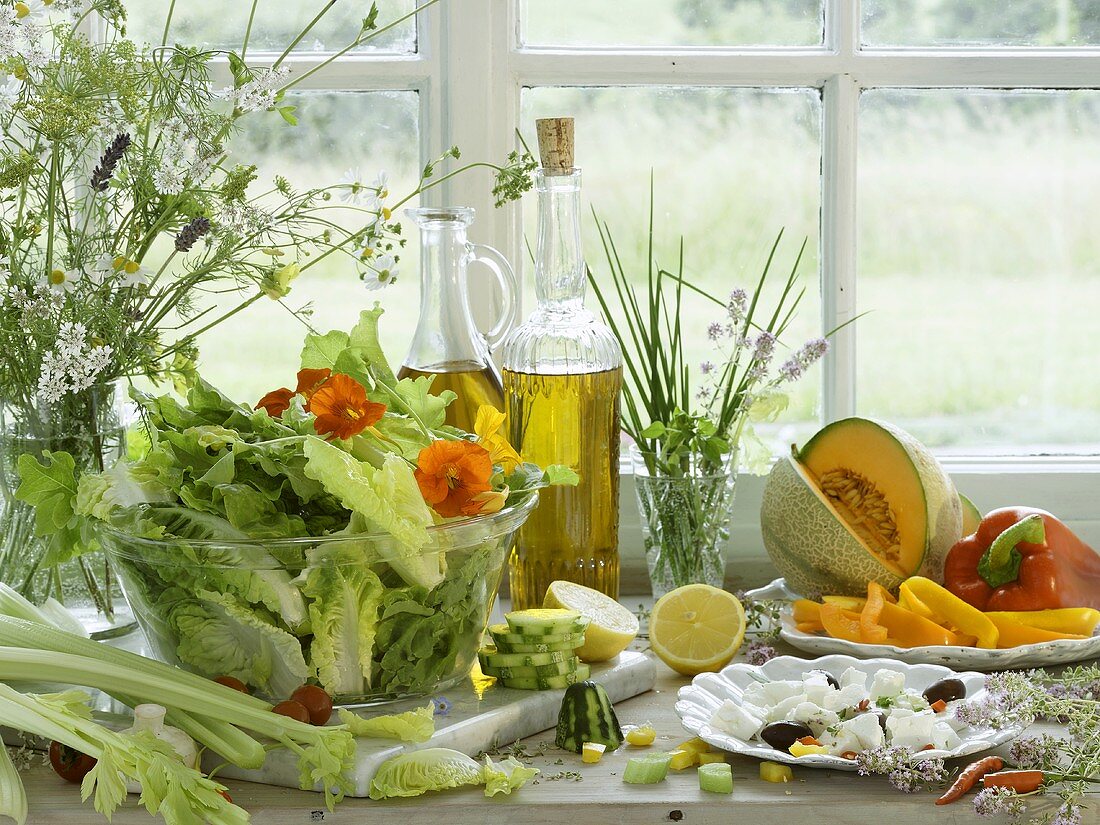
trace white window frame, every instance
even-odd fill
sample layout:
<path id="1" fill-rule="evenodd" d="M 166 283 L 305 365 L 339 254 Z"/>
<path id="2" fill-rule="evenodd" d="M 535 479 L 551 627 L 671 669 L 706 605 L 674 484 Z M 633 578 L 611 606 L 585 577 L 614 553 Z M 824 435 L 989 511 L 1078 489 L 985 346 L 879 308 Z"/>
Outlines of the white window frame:
<path id="1" fill-rule="evenodd" d="M 418 50 L 415 54 L 355 53 L 344 56 L 297 88 L 305 90 L 412 90 L 419 93 L 422 160 L 427 161 L 452 144 L 462 148 L 464 159 L 501 159 L 514 148 L 523 88 L 539 86 L 640 86 L 817 88 L 822 94 L 822 138 L 820 252 L 823 330 L 838 327 L 856 314 L 858 109 L 861 91 L 876 88 L 1100 89 L 1100 48 L 867 48 L 859 43 L 860 0 L 827 0 L 823 45 L 804 48 L 596 48 L 532 47 L 521 45 L 520 0 L 442 0 L 418 14 Z M 1100 520 L 1094 520 L 1094 502 L 1100 501 L 1100 457 L 949 457 L 944 460 L 959 486 L 983 508 L 1016 503 L 1038 505 L 1057 512 L 1092 541 L 1100 542 Z M 489 173 L 479 172 L 454 179 L 430 194 L 429 201 L 472 205 L 477 211 L 474 239 L 500 248 L 523 271 L 519 207 L 493 209 Z M 856 413 L 855 355 L 858 324 L 838 332 L 824 366 L 822 416 L 827 422 Z M 751 578 L 754 561 L 763 557 L 757 520 L 762 480 L 747 477 L 740 481 L 731 542 L 738 562 Z M 623 548 L 628 560 L 639 555 L 638 514 L 629 477 L 623 478 Z M 285 64 L 298 74 L 317 64 L 317 55 L 295 53 Z M 488 292 L 474 295 L 479 309 L 494 302 Z M 249 62 L 262 63 L 264 56 L 250 51 Z"/>

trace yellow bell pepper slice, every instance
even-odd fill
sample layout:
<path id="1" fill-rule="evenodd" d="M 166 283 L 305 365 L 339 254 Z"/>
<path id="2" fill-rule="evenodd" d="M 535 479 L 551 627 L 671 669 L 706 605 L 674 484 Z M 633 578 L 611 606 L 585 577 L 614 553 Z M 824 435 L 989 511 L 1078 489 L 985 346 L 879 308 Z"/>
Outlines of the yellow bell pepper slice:
<path id="1" fill-rule="evenodd" d="M 932 621 L 898 605 L 887 603 L 883 608 L 879 621 L 887 630 L 888 636 L 887 643 L 904 648 L 910 648 L 928 646 L 964 646 L 964 642 L 955 634 Z"/>
<path id="2" fill-rule="evenodd" d="M 844 610 L 835 604 L 827 603 L 821 606 L 821 621 L 826 632 L 832 637 L 857 643 L 863 642 L 860 624 L 860 614 Z"/>
<path id="3" fill-rule="evenodd" d="M 822 605 L 820 603 L 805 599 L 799 599 L 792 602 L 792 617 L 796 623 L 811 623 L 820 624 L 820 610 Z"/>
<path id="4" fill-rule="evenodd" d="M 670 758 L 669 767 L 674 770 L 684 770 L 697 764 L 698 753 L 688 750 L 676 749 L 670 752 Z"/>
<path id="5" fill-rule="evenodd" d="M 860 615 L 860 635 L 863 642 L 873 644 L 885 644 L 888 636 L 888 629 L 881 624 L 880 619 L 884 606 L 895 601 L 893 597 L 887 590 L 874 581 L 868 583 L 867 598 Z"/>
<path id="6" fill-rule="evenodd" d="M 809 755 L 827 754 L 828 750 L 825 746 L 819 745 L 806 745 L 799 742 L 795 742 L 790 746 L 789 751 L 793 756 L 798 757 Z"/>
<path id="7" fill-rule="evenodd" d="M 1045 629 L 1027 626 L 1011 618 L 1006 618 L 1004 613 L 986 613 L 999 630 L 998 647 L 1002 649 L 1014 648 L 1022 645 L 1033 644 L 1063 639 L 1074 639 L 1079 640 L 1089 638 L 1082 634 L 1061 633 Z"/>
<path id="8" fill-rule="evenodd" d="M 719 752 L 698 753 L 697 757 L 697 761 L 700 766 L 707 764 L 718 763 L 725 762 L 725 753 Z"/>
<path id="9" fill-rule="evenodd" d="M 790 766 L 768 761 L 762 761 L 759 770 L 760 778 L 764 781 L 774 783 L 788 783 L 793 781 L 793 772 Z"/>
<path id="10" fill-rule="evenodd" d="M 834 595 L 827 595 L 822 598 L 822 602 L 834 604 L 845 610 L 849 610 L 853 612 L 861 612 L 867 599 L 862 597 L 858 597 Z"/>
<path id="11" fill-rule="evenodd" d="M 983 649 L 997 649 L 999 633 L 997 626 L 984 614 L 946 589 L 927 578 L 914 576 L 902 583 L 900 590 L 905 605 L 915 612 L 941 625 L 959 633 L 976 637 L 976 646 Z"/>
<path id="12" fill-rule="evenodd" d="M 1091 636 L 1100 622 L 1100 611 L 1092 608 L 1061 608 L 1032 611 L 995 611 L 986 613 L 999 627 L 1001 621 L 1010 621 L 1020 625 L 1061 634 Z"/>

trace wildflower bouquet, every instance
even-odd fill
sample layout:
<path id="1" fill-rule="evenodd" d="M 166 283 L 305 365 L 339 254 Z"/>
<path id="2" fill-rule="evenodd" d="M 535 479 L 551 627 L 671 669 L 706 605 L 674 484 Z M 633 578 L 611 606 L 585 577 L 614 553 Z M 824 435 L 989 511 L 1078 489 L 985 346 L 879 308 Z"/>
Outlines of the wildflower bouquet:
<path id="1" fill-rule="evenodd" d="M 578 481 L 571 469 L 525 464 L 499 433 L 504 414 L 482 407 L 473 435 L 444 426 L 446 407 L 457 398 L 453 392 L 430 395 L 431 377 L 396 379 L 378 344 L 379 308 L 363 313 L 355 330 L 307 336 L 296 389 L 275 389 L 254 408 L 235 402 L 200 380 L 185 403 L 135 392 L 150 432 L 146 453 L 102 473 L 75 473 L 63 454 L 19 459 L 23 476 L 47 476 L 49 484 L 26 484 L 18 493 L 38 511 L 65 509 L 68 530 L 96 524 L 153 648 L 167 661 L 179 661 L 207 676 L 231 675 L 275 698 L 283 698 L 309 677 L 332 694 L 352 701 L 431 693 L 458 677 L 467 679 L 513 534 L 535 505 L 535 489 Z"/>
<path id="2" fill-rule="evenodd" d="M 728 522 L 739 461 L 756 473 L 767 469 L 772 454 L 753 431 L 754 422 L 773 420 L 787 407 L 784 387 L 798 379 L 828 351 L 826 338 L 810 340 L 780 360 L 778 351 L 805 292 L 797 283 L 805 241 L 786 276 L 774 306 L 765 306 L 765 292 L 783 233 L 776 238 L 752 293 L 736 287 L 725 301 L 692 284 L 685 276 L 682 245 L 675 272 L 659 266 L 654 246 L 653 197 L 651 192 L 646 271 L 634 279 L 624 267 L 608 224 L 596 218 L 612 287 L 603 286 L 590 271 L 589 281 L 624 352 L 623 428 L 634 440 L 634 469 L 651 580 L 656 596 L 687 583 L 700 582 L 721 586 L 724 575 L 723 545 L 728 536 Z M 685 335 L 692 332 L 683 312 L 685 290 L 718 307 L 720 315 L 705 331 L 714 348 L 714 356 L 698 366 L 697 376 L 685 359 Z"/>
<path id="3" fill-rule="evenodd" d="M 6 452 L 65 450 L 80 466 L 102 469 L 104 454 L 120 450 L 119 425 L 110 412 L 112 381 L 138 376 L 184 388 L 195 379 L 198 336 L 262 300 L 287 298 L 294 280 L 333 254 L 345 255 L 368 286 L 393 280 L 402 243 L 393 215 L 403 203 L 470 166 L 437 177 L 437 163 L 459 157 L 456 148 L 425 168 L 415 190 L 399 198 L 390 192 L 384 172 L 368 182 L 355 173 L 340 182 L 297 190 L 281 175 L 261 187 L 255 162 L 232 155 L 231 140 L 245 118 L 267 118 L 271 128 L 292 128 L 298 120 L 286 94 L 337 57 L 333 55 L 295 77 L 285 65 L 286 58 L 334 4 L 328 2 L 281 54 L 261 67 L 248 65 L 248 31 L 239 51 L 221 52 L 169 44 L 174 3 L 168 4 L 162 44 L 142 45 L 125 38 L 122 0 L 0 0 L 0 388 L 6 431 L 19 435 Z M 13 545 L 0 550 L 0 579 L 28 586 L 40 569 L 89 549 L 82 537 L 57 534 L 44 563 L 39 558 L 17 576 L 11 565 L 26 560 L 25 543 L 42 530 L 23 521 L 5 530 Z M 529 184 L 524 173 L 534 162 L 517 154 L 497 169 L 499 202 L 518 197 Z M 377 6 L 372 6 L 343 52 L 359 46 L 415 13 L 380 26 Z M 80 23 L 92 13 L 106 21 L 107 37 L 92 43 Z M 218 90 L 210 81 L 215 60 L 228 63 L 233 85 Z M 50 578 L 34 597 L 57 591 L 61 584 Z M 237 297 L 227 309 L 218 309 L 227 294 Z M 96 596 L 98 608 L 109 611 L 110 604 Z"/>

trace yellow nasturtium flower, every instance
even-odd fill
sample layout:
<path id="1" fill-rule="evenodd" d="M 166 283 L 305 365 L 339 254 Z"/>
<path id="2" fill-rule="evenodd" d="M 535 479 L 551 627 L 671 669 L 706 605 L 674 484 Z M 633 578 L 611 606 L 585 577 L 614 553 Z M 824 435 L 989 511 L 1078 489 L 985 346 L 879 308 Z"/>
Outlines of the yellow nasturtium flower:
<path id="1" fill-rule="evenodd" d="M 493 463 L 502 465 L 505 473 L 511 473 L 522 461 L 521 457 L 500 432 L 505 420 L 505 415 L 490 405 L 481 405 L 478 409 L 474 426 L 474 430 L 480 444 L 489 451 Z"/>

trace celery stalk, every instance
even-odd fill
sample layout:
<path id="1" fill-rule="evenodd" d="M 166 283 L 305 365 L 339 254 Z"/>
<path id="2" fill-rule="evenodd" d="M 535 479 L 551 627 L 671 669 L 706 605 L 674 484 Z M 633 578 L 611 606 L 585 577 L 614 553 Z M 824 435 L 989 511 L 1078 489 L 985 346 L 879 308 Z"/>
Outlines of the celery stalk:
<path id="1" fill-rule="evenodd" d="M 16 768 L 6 747 L 0 741 L 0 817 L 10 817 L 19 825 L 24 825 L 27 819 L 28 811 L 26 792 Z"/>
<path id="2" fill-rule="evenodd" d="M 348 782 L 343 773 L 350 765 L 355 753 L 355 744 L 351 733 L 344 726 L 316 727 L 271 712 L 263 702 L 258 708 L 252 698 L 204 679 L 201 688 L 196 688 L 180 670 L 167 677 L 154 668 L 144 668 L 140 671 L 109 661 L 55 651 L 0 647 L 0 681 L 44 681 L 113 690 L 146 702 L 153 702 L 227 722 L 275 739 L 298 754 L 301 788 L 310 789 L 319 782 L 323 785 L 329 805 L 343 797 Z M 42 630 L 42 626 L 26 623 L 35 631 Z"/>
<path id="3" fill-rule="evenodd" d="M 169 678 L 181 678 L 196 687 L 223 689 L 232 693 L 236 692 L 203 678 L 128 651 L 106 645 L 27 618 L 10 613 L 20 605 L 0 589 L 0 613 L 9 613 L 0 616 L 0 645 L 75 654 L 108 661 L 141 672 L 157 673 Z M 266 751 L 263 745 L 229 722 L 209 718 L 203 715 L 170 708 L 167 721 L 180 729 L 233 764 L 246 769 L 259 769 L 265 761 Z M 139 703 L 106 687 L 104 691 L 131 707 Z M 258 708 L 270 709 L 271 705 L 256 697 L 246 697 Z"/>

